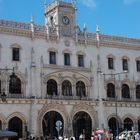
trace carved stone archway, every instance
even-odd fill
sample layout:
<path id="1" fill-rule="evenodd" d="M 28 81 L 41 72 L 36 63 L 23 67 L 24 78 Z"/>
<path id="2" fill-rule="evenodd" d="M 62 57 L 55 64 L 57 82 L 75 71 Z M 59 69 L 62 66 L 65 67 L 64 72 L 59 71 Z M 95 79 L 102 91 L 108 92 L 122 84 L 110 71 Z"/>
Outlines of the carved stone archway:
<path id="1" fill-rule="evenodd" d="M 98 127 L 98 118 L 94 107 L 87 104 L 83 102 L 80 103 L 74 106 L 72 110 L 70 116 L 71 116 L 70 120 L 71 118 L 70 122 L 72 122 L 73 118 L 74 117 L 76 113 L 83 111 L 87 113 L 91 118 L 92 122 L 92 130 Z"/>
<path id="2" fill-rule="evenodd" d="M 69 116 L 64 106 L 64 105 L 58 103 L 51 101 L 53 102 L 47 103 L 46 103 L 38 113 L 37 124 L 38 126 L 38 130 L 39 134 L 37 135 L 42 136 L 43 136 L 42 123 L 43 118 L 46 113 L 51 111 L 55 111 L 61 114 L 62 117 L 64 121 L 64 135 L 67 134 L 67 130 L 69 121 Z"/>
<path id="3" fill-rule="evenodd" d="M 19 118 L 22 122 L 23 126 L 22 124 L 22 130 L 23 138 L 27 137 L 26 136 L 25 127 L 26 127 L 28 123 L 27 119 L 22 113 L 18 112 L 15 112 L 11 114 L 7 117 L 7 125 L 6 123 L 8 129 L 8 123 L 11 119 L 15 117 Z"/>
<path id="4" fill-rule="evenodd" d="M 2 129 L 6 129 L 6 125 L 7 123 L 6 118 L 1 112 L 0 115 L 0 120 L 2 124 Z"/>

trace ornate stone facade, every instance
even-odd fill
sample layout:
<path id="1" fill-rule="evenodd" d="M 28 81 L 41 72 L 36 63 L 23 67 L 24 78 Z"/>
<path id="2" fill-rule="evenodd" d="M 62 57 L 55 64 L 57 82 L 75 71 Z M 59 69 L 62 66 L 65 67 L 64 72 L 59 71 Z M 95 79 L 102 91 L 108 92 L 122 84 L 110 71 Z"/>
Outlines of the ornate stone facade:
<path id="1" fill-rule="evenodd" d="M 4 88 L 7 96 L 7 101 L 5 102 L 0 101 L 0 124 L 2 124 L 2 129 L 12 126 L 13 119 L 18 120 L 21 125 L 22 134 L 21 137 L 23 138 L 27 137 L 28 132 L 38 137 L 39 137 L 50 132 L 45 132 L 45 126 L 47 129 L 50 121 L 46 116 L 54 113 L 63 123 L 63 135 L 79 135 L 80 132 L 89 134 L 86 129 L 91 131 L 97 128 L 112 129 L 113 121 L 118 119 L 119 129 L 125 129 L 129 122 L 130 124 L 128 128 L 132 127 L 136 130 L 140 130 L 140 92 L 137 90 L 140 84 L 140 63 L 140 39 L 135 39 L 120 37 L 105 35 L 101 34 L 98 29 L 95 33 L 88 33 L 86 29 L 82 32 L 78 32 L 78 28 L 75 22 L 75 6 L 70 3 L 56 1 L 47 7 L 45 17 L 49 20 L 54 20 L 55 24 L 51 25 L 51 21 L 47 22 L 45 26 L 39 26 L 35 25 L 33 19 L 30 24 L 13 22 L 13 21 L 0 20 L 0 67 L 3 68 L 7 67 L 10 68 L 15 67 L 15 73 L 19 82 L 20 93 L 10 93 L 10 83 L 9 85 L 11 71 L 1 71 L 0 78 L 1 89 Z M 118 74 L 123 71 L 122 65 L 122 60 L 127 60 L 128 72 L 124 74 Z M 13 48 L 19 50 L 19 61 L 13 61 Z M 108 60 L 110 57 L 113 61 L 113 69 L 108 69 Z M 80 124 L 83 120 L 89 124 L 86 127 L 86 123 Z M 103 71 L 107 75 L 100 75 Z M 64 17 L 69 18 L 69 23 Z M 129 96 L 124 96 L 127 92 Z M 58 134 L 54 130 L 55 136 Z M 47 124 L 42 122 L 48 121 Z M 109 90 L 112 88 L 111 93 Z M 70 23 L 72 25 L 66 25 Z M 126 89 L 126 93 L 123 89 Z M 74 128 L 76 125 L 77 129 Z M 50 131 L 53 132 L 52 128 Z"/>

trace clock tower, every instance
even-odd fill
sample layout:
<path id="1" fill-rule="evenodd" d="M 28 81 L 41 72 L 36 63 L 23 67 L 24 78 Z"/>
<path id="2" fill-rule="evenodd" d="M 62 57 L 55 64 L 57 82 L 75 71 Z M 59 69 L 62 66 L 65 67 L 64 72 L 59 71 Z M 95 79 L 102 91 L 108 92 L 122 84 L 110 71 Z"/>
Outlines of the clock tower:
<path id="1" fill-rule="evenodd" d="M 45 11 L 45 13 L 46 23 L 45 23 L 48 28 L 48 29 L 52 29 L 53 32 L 56 28 L 56 30 L 59 31 L 60 36 L 71 36 L 75 33 L 76 21 L 76 6 L 74 2 L 74 0 L 71 2 L 65 2 L 65 0 L 56 0 L 51 4 L 46 6 Z"/>

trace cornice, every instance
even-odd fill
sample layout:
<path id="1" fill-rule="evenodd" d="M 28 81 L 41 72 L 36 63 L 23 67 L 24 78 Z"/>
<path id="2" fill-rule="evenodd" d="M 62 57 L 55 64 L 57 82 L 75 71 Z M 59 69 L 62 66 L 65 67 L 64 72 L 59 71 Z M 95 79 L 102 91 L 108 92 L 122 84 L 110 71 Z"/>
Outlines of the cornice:
<path id="1" fill-rule="evenodd" d="M 117 107 L 120 108 L 125 108 L 123 107 L 130 108 L 140 108 L 140 103 L 138 102 L 117 102 Z M 106 102 L 105 100 L 104 105 L 104 106 L 109 107 L 116 107 L 116 102 Z"/>

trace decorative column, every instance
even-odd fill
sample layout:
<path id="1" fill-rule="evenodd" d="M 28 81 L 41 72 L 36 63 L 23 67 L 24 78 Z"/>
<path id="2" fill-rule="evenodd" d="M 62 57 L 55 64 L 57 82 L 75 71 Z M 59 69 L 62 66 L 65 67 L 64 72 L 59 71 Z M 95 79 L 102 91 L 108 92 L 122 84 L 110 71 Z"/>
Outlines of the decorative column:
<path id="1" fill-rule="evenodd" d="M 104 99 L 106 98 L 102 95 L 107 92 L 105 92 L 105 87 L 102 86 L 104 86 L 104 82 L 103 84 L 104 80 L 105 79 L 101 80 L 102 76 L 101 78 L 102 75 L 99 73 L 97 73 L 97 77 L 98 79 L 97 80 L 98 84 L 97 82 L 98 86 L 98 90 L 97 93 L 98 91 L 99 101 L 99 107 L 98 112 L 99 124 L 99 128 L 103 128 L 101 129 L 106 128 L 107 128 L 107 124 L 105 123 L 105 119 L 106 117 L 104 107 L 104 103 L 103 99 Z"/>
<path id="2" fill-rule="evenodd" d="M 36 130 L 37 129 L 36 122 L 36 114 L 35 116 L 36 112 L 36 94 L 37 88 L 36 79 L 37 81 L 36 76 L 37 78 L 36 73 L 36 68 L 35 57 L 35 53 L 33 47 L 31 50 L 31 62 L 30 77 L 30 96 L 31 100 L 30 105 L 30 110 L 29 125 L 29 131 L 31 135 L 35 136 Z"/>

